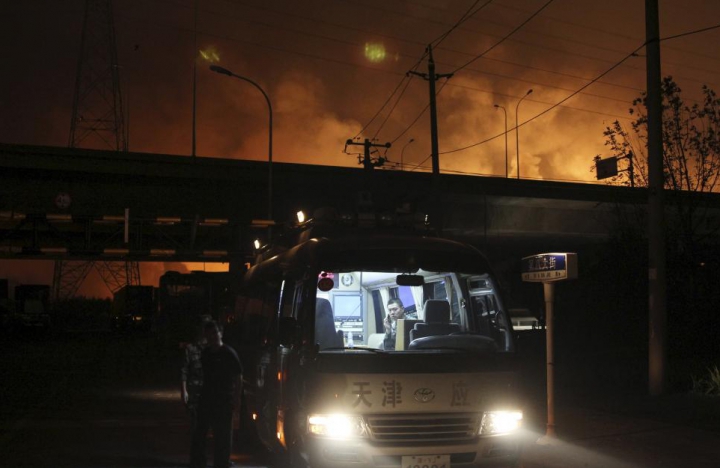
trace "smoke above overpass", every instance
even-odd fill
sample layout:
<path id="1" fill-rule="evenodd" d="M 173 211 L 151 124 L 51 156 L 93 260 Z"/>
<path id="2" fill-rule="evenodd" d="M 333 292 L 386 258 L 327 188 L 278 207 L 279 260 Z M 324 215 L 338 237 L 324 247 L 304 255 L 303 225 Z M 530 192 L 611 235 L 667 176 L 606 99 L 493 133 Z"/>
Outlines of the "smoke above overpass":
<path id="1" fill-rule="evenodd" d="M 344 141 L 355 136 L 393 143 L 385 168 L 396 168 L 402 157 L 406 169 L 418 164 L 428 171 L 430 147 L 428 115 L 418 116 L 428 103 L 428 83 L 415 76 L 406 87 L 397 85 L 422 55 L 425 45 L 449 29 L 469 7 L 455 2 L 332 2 L 279 0 L 271 4 L 217 0 L 198 3 L 198 50 L 212 50 L 221 65 L 258 83 L 270 95 L 274 112 L 274 161 L 357 167 L 357 156 L 343 153 Z M 458 27 L 434 50 L 438 73 L 450 73 L 494 46 L 491 51 L 456 73 L 452 79 L 438 81 L 438 114 L 442 171 L 504 176 L 506 171 L 505 116 L 510 130 L 515 126 L 517 104 L 530 88 L 534 92 L 519 105 L 519 123 L 529 120 L 579 89 L 644 42 L 643 2 L 588 2 L 568 8 L 567 2 L 555 1 L 515 32 L 543 3 L 525 0 L 514 3 L 491 2 Z M 131 151 L 190 155 L 192 135 L 193 3 L 126 1 L 114 4 L 123 91 L 128 111 Z M 3 41 L 0 49 L 14 67 L 0 90 L 2 122 L 0 142 L 65 146 L 67 142 L 84 2 L 76 0 L 40 9 L 30 1 L 9 5 L 6 17 L 16 28 L 13 41 Z M 569 101 L 508 134 L 508 176 L 516 176 L 517 144 L 522 177 L 592 181 L 592 156 L 605 153 L 602 132 L 615 119 L 629 125 L 627 110 L 644 87 L 644 58 L 635 56 Z M 197 155 L 259 160 L 267 159 L 268 110 L 261 94 L 247 83 L 208 71 L 206 62 L 197 61 Z M 703 82 L 712 86 L 719 67 L 712 32 L 663 43 L 663 74 L 673 74 L 690 99 L 698 98 Z M 686 5 L 661 5 L 661 32 L 664 37 L 701 27 L 720 12 L 720 3 L 692 0 Z M 424 59 L 416 71 L 427 72 Z M 377 118 L 362 132 L 375 114 Z"/>

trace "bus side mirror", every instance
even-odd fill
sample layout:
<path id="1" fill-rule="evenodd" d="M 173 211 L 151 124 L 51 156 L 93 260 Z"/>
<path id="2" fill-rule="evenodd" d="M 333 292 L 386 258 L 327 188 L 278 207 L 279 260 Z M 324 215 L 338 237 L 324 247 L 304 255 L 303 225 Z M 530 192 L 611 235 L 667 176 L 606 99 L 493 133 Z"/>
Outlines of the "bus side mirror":
<path id="1" fill-rule="evenodd" d="M 297 338 L 297 334 L 299 329 L 297 321 L 294 317 L 280 317 L 279 326 L 279 336 L 280 344 L 287 346 L 294 344 Z"/>

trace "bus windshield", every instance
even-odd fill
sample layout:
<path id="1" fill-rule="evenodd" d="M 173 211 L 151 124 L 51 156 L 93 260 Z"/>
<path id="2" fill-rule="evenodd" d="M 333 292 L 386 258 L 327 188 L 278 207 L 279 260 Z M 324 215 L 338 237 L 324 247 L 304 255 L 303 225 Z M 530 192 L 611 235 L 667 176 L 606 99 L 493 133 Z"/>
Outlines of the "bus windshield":
<path id="1" fill-rule="evenodd" d="M 504 311 L 493 280 L 488 273 L 465 273 L 449 271 L 427 271 L 419 269 L 410 273 L 379 271 L 323 271 L 318 274 L 315 310 L 315 340 L 321 352 L 344 352 L 350 349 L 378 350 L 398 352 L 417 352 L 425 350 L 446 350 L 452 352 L 497 352 L 512 351 L 511 326 Z"/>

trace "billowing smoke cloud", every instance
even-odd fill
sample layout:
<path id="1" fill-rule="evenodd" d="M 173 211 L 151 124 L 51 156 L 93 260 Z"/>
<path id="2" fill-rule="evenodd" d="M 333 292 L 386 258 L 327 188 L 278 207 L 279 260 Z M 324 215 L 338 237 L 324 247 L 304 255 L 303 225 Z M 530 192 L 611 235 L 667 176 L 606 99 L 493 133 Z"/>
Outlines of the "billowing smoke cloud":
<path id="1" fill-rule="evenodd" d="M 519 158 L 522 178 L 594 181 L 589 169 L 595 154 L 607 154 L 601 132 L 617 118 L 628 124 L 627 109 L 645 86 L 643 51 L 568 101 L 514 131 L 516 117 L 521 123 L 538 115 L 603 73 L 643 42 L 644 15 L 642 2 L 579 2 L 570 9 L 555 2 L 506 41 L 452 77 L 438 97 L 440 163 L 442 171 L 501 176 L 515 177 Z M 256 8 L 236 2 L 201 2 L 198 41 L 200 49 L 212 44 L 223 66 L 254 81 L 267 92 L 273 105 L 274 157 L 275 161 L 357 167 L 357 157 L 342 153 L 345 141 L 359 134 L 421 55 L 426 44 L 444 33 L 466 9 L 449 0 L 429 2 L 329 2 L 322 6 L 286 0 Z M 190 155 L 193 130 L 193 7 L 179 3 L 126 1 L 114 2 L 119 62 L 131 151 Z M 35 2 L 9 2 L 3 12 L 12 40 L 0 41 L 0 53 L 10 65 L 0 72 L 0 143 L 65 146 L 68 140 L 84 2 L 75 0 L 38 10 Z M 262 94 L 249 83 L 208 71 L 208 63 L 197 61 L 196 155 L 261 160 L 268 157 L 268 110 Z M 417 118 L 429 102 L 427 81 L 416 77 L 394 97 L 360 137 L 391 144 L 386 168 L 430 170 L 430 127 L 427 113 Z M 435 51 L 438 73 L 447 73 L 490 48 L 530 16 L 537 7 L 534 2 L 493 2 L 456 30 Z M 718 53 L 711 35 L 698 34 L 663 43 L 663 74 L 672 74 L 684 90 L 684 98 L 697 99 L 703 82 L 717 90 Z M 661 4 L 661 34 L 668 36 L 707 26 L 707 19 L 720 15 L 720 2 L 691 0 Z M 53 268 L 51 261 L 0 261 L 0 276 L 12 279 L 11 284 L 51 284 Z M 144 284 L 156 284 L 163 271 L 203 269 L 198 265 L 144 263 L 141 272 Z M 79 294 L 108 298 L 109 292 L 96 273 L 90 275 Z M 518 101 L 532 88 L 534 92 L 523 100 L 516 116 Z M 416 71 L 427 72 L 426 61 L 422 61 Z M 505 118 L 510 132 L 504 137 Z"/>
<path id="2" fill-rule="evenodd" d="M 198 44 L 202 50 L 211 45 L 222 65 L 256 82 L 269 94 L 274 110 L 274 160 L 357 167 L 357 158 L 342 153 L 344 142 L 366 124 L 430 42 L 448 29 L 466 10 L 455 2 L 407 2 L 370 6 L 344 2 L 324 9 L 289 1 L 258 8 L 242 5 L 200 5 Z M 450 151 L 477 143 L 504 132 L 503 112 L 493 107 L 496 103 L 506 108 L 509 129 L 514 128 L 516 103 L 531 87 L 534 91 L 520 106 L 521 123 L 547 109 L 607 69 L 642 42 L 643 6 L 615 0 L 598 5 L 590 2 L 568 10 L 554 3 L 503 43 L 455 75 L 438 98 L 440 151 Z M 129 117 L 131 151 L 190 155 L 192 138 L 193 8 L 138 2 L 116 2 L 116 28 L 123 90 Z M 18 29 L 16 40 L 0 45 L 9 61 L 23 74 L 10 74 L 0 91 L 7 124 L 0 128 L 0 142 L 60 145 L 67 143 L 84 2 L 69 2 L 61 22 L 55 14 L 29 13 L 23 1 L 5 13 L 19 24 L 32 18 L 34 27 Z M 519 133 L 521 175 L 529 177 L 593 181 L 587 169 L 594 155 L 604 151 L 602 129 L 616 118 L 625 118 L 631 101 L 644 86 L 644 60 L 635 57 L 560 107 L 522 127 Z M 197 155 L 262 160 L 267 159 L 267 106 L 258 90 L 248 83 L 208 71 L 208 62 L 197 61 Z M 512 5 L 490 3 L 449 35 L 434 52 L 439 73 L 447 73 L 494 45 L 534 12 L 537 6 L 522 2 Z M 401 156 L 407 165 L 424 163 L 422 170 L 429 170 L 430 139 L 427 113 L 408 128 L 428 102 L 427 82 L 415 77 L 379 132 L 394 99 L 361 136 L 394 143 L 387 155 L 395 168 L 409 139 L 415 140 Z M 691 35 L 682 42 L 664 44 L 665 70 L 698 90 L 700 84 L 717 76 L 711 42 Z M 441 156 L 442 170 L 505 176 L 505 142 L 503 136 L 470 149 Z M 687 6 L 663 5 L 661 30 L 666 34 L 682 32 L 718 12 L 720 4 L 691 0 Z M 516 133 L 510 130 L 507 148 L 509 175 L 516 174 Z M 32 33 L 44 29 L 55 39 L 49 43 Z M 372 44 L 372 59 L 366 55 L 366 44 Z M 424 60 L 417 70 L 427 72 Z"/>
<path id="3" fill-rule="evenodd" d="M 274 156 L 276 161 L 329 165 L 347 165 L 351 159 L 342 152 L 345 140 L 359 131 L 361 126 L 357 121 L 342 118 L 329 107 L 326 87 L 321 79 L 306 72 L 294 70 L 285 73 L 274 88 L 274 120 L 274 143 L 278 149 Z M 241 144 L 235 154 L 239 155 L 252 154 L 267 154 L 267 134 L 255 124 L 254 131 Z M 253 109 L 261 114 L 264 109 Z"/>

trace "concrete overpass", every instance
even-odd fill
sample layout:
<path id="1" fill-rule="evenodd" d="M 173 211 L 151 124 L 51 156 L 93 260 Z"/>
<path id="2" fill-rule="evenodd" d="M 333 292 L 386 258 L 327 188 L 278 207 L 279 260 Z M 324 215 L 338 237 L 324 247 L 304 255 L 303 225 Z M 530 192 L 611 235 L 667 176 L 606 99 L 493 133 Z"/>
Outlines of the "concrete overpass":
<path id="1" fill-rule="evenodd" d="M 253 220 L 267 218 L 268 167 L 266 162 L 164 155 L 0 144 L 0 258 L 94 259 L 153 261 L 226 261 L 243 257 L 250 250 L 251 240 L 264 234 L 251 226 Z M 514 258 L 540 250 L 566 250 L 607 240 L 617 222 L 613 210 L 618 205 L 643 205 L 646 198 L 646 190 L 599 185 L 441 174 L 437 199 L 432 197 L 432 175 L 422 173 L 277 163 L 273 165 L 273 218 L 279 222 L 293 219 L 298 209 L 310 212 L 325 205 L 351 211 L 370 194 L 375 210 L 393 213 L 402 204 L 424 213 L 436 202 L 443 213 L 444 234 L 487 248 L 497 255 L 511 252 Z M 692 197 L 715 213 L 715 220 L 720 212 L 720 194 L 681 194 Z M 71 202 L 66 208 L 58 198 L 58 194 L 68 194 Z M 129 208 L 128 239 L 125 243 L 125 209 Z"/>

